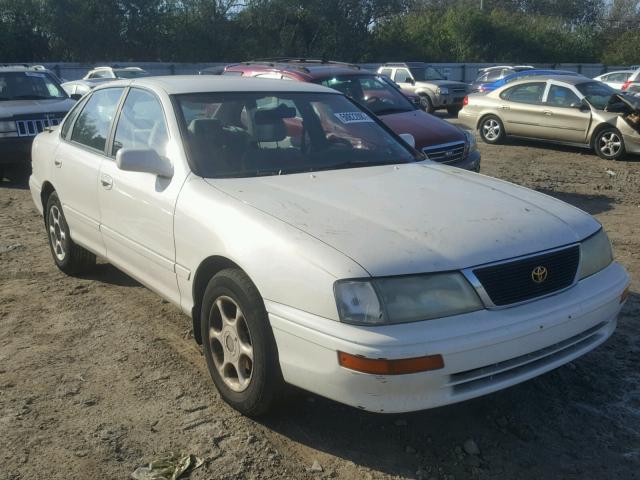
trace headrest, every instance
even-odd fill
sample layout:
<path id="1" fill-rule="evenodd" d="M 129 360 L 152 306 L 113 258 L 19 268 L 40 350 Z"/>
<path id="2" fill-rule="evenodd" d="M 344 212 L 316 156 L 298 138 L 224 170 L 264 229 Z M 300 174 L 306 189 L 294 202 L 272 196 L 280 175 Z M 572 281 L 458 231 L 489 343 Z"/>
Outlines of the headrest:
<path id="1" fill-rule="evenodd" d="M 264 125 L 276 123 L 280 120 L 287 118 L 292 118 L 296 116 L 296 109 L 292 107 L 287 107 L 286 105 L 280 104 L 277 108 L 257 110 L 254 118 L 256 125 Z"/>
<path id="2" fill-rule="evenodd" d="M 222 128 L 220 121 L 216 119 L 195 119 L 190 122 L 188 129 L 194 136 L 198 137 L 202 137 L 216 134 L 220 132 Z"/>

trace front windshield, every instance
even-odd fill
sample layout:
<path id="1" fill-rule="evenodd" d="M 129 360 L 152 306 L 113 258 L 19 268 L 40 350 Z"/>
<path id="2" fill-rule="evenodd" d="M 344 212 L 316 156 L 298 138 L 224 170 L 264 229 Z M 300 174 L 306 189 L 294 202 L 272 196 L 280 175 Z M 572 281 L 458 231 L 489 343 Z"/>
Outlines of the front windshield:
<path id="1" fill-rule="evenodd" d="M 612 95 L 616 93 L 614 90 L 605 84 L 600 82 L 589 82 L 580 84 L 575 86 L 591 105 L 597 109 L 604 110 L 609 105 Z"/>
<path id="2" fill-rule="evenodd" d="M 113 70 L 117 78 L 126 79 L 145 77 L 149 76 L 149 73 L 143 70 L 131 70 L 124 69 L 120 70 Z"/>
<path id="3" fill-rule="evenodd" d="M 432 67 L 428 66 L 426 67 L 413 67 L 409 69 L 412 75 L 414 80 L 419 82 L 422 81 L 426 81 L 445 80 L 442 74 Z"/>
<path id="4" fill-rule="evenodd" d="M 185 94 L 177 96 L 178 116 L 182 118 L 191 159 L 197 174 L 207 178 L 251 177 L 412 162 L 423 158 L 401 144 L 372 118 L 351 101 L 339 94 L 278 92 L 270 93 L 246 92 Z"/>
<path id="5" fill-rule="evenodd" d="M 64 91 L 48 74 L 40 72 L 0 72 L 0 101 L 19 100 L 61 99 L 68 97 Z"/>
<path id="6" fill-rule="evenodd" d="M 315 83 L 337 90 L 371 111 L 377 115 L 381 115 L 411 111 L 416 110 L 409 100 L 395 88 L 383 80 L 379 77 L 372 75 L 345 75 L 315 81 Z"/>

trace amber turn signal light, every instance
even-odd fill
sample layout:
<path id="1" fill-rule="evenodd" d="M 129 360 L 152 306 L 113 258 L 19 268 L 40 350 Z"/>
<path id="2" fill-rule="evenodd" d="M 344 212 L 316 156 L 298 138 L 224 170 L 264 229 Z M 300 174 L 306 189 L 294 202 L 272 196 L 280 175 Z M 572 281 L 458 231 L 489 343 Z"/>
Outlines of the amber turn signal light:
<path id="1" fill-rule="evenodd" d="M 340 365 L 345 368 L 356 371 L 369 374 L 386 375 L 396 375 L 416 373 L 426 371 L 442 369 L 445 365 L 441 354 L 412 358 L 388 360 L 390 359 L 374 359 L 353 355 L 338 351 L 338 360 Z"/>

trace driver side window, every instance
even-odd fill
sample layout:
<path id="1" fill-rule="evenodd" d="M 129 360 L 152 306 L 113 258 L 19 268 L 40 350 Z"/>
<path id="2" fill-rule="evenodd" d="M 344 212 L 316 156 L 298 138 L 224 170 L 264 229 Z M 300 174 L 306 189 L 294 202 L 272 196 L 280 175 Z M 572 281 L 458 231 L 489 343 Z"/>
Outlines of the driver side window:
<path id="1" fill-rule="evenodd" d="M 159 101 L 153 94 L 144 90 L 133 88 L 128 94 L 123 106 L 116 129 L 112 152 L 112 156 L 116 155 L 117 151 L 124 148 L 131 149 L 148 149 L 155 150 L 160 156 L 164 156 L 168 139 L 168 133 L 163 110 Z"/>
<path id="2" fill-rule="evenodd" d="M 394 77 L 394 81 L 397 83 L 406 83 L 411 79 L 411 75 L 407 69 L 397 69 Z"/>

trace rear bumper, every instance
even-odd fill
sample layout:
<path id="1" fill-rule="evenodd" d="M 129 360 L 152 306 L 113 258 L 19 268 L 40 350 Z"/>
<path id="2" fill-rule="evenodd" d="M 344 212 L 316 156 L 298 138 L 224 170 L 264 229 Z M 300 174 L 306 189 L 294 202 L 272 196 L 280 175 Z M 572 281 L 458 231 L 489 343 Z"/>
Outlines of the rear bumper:
<path id="1" fill-rule="evenodd" d="M 623 267 L 615 263 L 599 273 L 583 280 L 565 292 L 520 306 L 499 310 L 485 310 L 443 319 L 384 327 L 357 327 L 329 320 L 279 304 L 267 301 L 266 305 L 278 348 L 281 368 L 286 381 L 301 388 L 355 407 L 381 413 L 394 413 L 421 410 L 462 401 L 515 385 L 569 362 L 602 344 L 614 332 L 621 307 L 620 296 L 630 280 Z M 369 375 L 346 369 L 338 364 L 337 351 L 373 358 L 398 359 L 440 354 L 444 357 L 444 369 L 407 375 Z"/>
<path id="2" fill-rule="evenodd" d="M 25 164 L 31 162 L 31 148 L 34 137 L 14 137 L 12 138 L 0 138 L 0 164 Z"/>
<path id="3" fill-rule="evenodd" d="M 458 121 L 471 130 L 474 131 L 477 129 L 478 115 L 470 113 L 467 109 L 463 108 L 458 114 Z"/>

